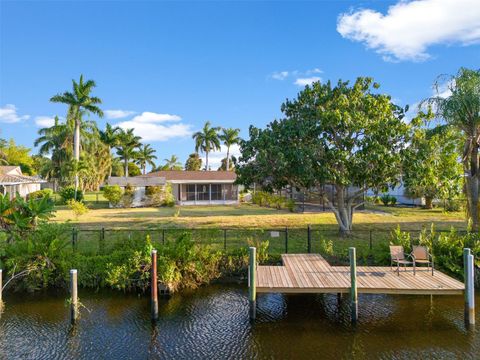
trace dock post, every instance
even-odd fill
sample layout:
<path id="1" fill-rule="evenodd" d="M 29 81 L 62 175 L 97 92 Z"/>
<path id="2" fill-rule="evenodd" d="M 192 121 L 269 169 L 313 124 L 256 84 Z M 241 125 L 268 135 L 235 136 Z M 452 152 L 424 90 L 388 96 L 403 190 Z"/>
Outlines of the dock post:
<path id="1" fill-rule="evenodd" d="M 311 228 L 310 223 L 307 228 L 307 239 L 308 243 L 307 245 L 308 253 L 311 253 Z"/>
<path id="2" fill-rule="evenodd" d="M 250 319 L 253 320 L 256 318 L 256 247 L 249 247 L 249 260 L 248 277 L 249 297 Z"/>
<path id="3" fill-rule="evenodd" d="M 71 322 L 73 325 L 76 321 L 78 317 L 78 300 L 77 279 L 77 270 L 75 269 L 71 269 L 70 272 L 70 295 L 71 293 L 70 312 Z"/>
<path id="4" fill-rule="evenodd" d="M 349 250 L 350 265 L 351 279 L 351 286 L 350 290 L 351 302 L 351 316 L 352 324 L 356 324 L 358 317 L 358 299 L 357 288 L 356 265 L 356 251 L 355 247 L 350 247 Z"/>
<path id="5" fill-rule="evenodd" d="M 475 325 L 475 317 L 474 278 L 474 257 L 471 253 L 471 251 L 469 248 L 465 248 L 463 253 L 464 261 L 464 280 L 465 288 L 464 292 L 465 298 L 465 323 L 469 326 Z"/>
<path id="6" fill-rule="evenodd" d="M 157 250 L 153 249 L 151 253 L 151 260 L 152 264 L 151 271 L 151 315 L 152 321 L 156 321 L 158 318 L 158 294 L 157 271 Z"/>

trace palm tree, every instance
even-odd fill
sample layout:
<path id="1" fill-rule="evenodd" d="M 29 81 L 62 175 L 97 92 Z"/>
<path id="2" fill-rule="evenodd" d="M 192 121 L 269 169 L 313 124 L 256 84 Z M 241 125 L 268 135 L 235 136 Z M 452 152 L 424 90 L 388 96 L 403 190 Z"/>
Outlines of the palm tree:
<path id="1" fill-rule="evenodd" d="M 173 155 L 169 158 L 171 159 L 164 159 L 165 163 L 165 164 L 162 168 L 162 169 L 167 170 L 177 170 L 182 168 L 182 164 L 180 163 L 179 158 L 175 155 Z"/>
<path id="2" fill-rule="evenodd" d="M 192 137 L 195 141 L 195 151 L 197 152 L 200 150 L 206 154 L 206 159 L 205 170 L 208 170 L 208 155 L 210 151 L 220 150 L 220 140 L 218 136 L 219 127 L 211 127 L 211 124 L 208 120 L 204 125 L 202 131 L 194 133 Z"/>
<path id="3" fill-rule="evenodd" d="M 480 70 L 473 70 L 461 68 L 456 76 L 442 76 L 438 78 L 435 84 L 437 95 L 424 101 L 426 103 L 432 106 L 436 113 L 437 117 L 441 118 L 446 122 L 446 126 L 450 126 L 457 129 L 461 132 L 464 143 L 462 161 L 465 174 L 468 215 L 472 222 L 472 230 L 478 231 L 479 227 L 479 208 L 480 162 L 479 156 L 480 150 Z M 447 83 L 451 93 L 448 97 L 442 96 L 441 85 Z"/>
<path id="4" fill-rule="evenodd" d="M 190 154 L 185 164 L 185 170 L 188 171 L 197 171 L 201 169 L 202 164 L 202 160 L 197 152 Z"/>
<path id="5" fill-rule="evenodd" d="M 239 143 L 240 139 L 239 135 L 240 129 L 236 128 L 222 128 L 222 132 L 219 136 L 219 139 L 223 141 L 223 144 L 227 147 L 226 166 L 226 171 L 230 171 L 230 149 L 232 145 L 237 144 Z"/>
<path id="6" fill-rule="evenodd" d="M 109 151 L 109 153 L 111 153 L 111 149 L 117 144 L 118 140 L 118 134 L 120 130 L 120 128 L 118 127 L 114 127 L 108 123 L 107 123 L 104 131 L 99 131 L 99 136 L 101 141 L 108 147 Z M 108 177 L 111 177 L 112 172 L 112 168 L 110 165 L 109 173 Z"/>
<path id="7" fill-rule="evenodd" d="M 0 166 L 1 164 L 5 165 L 9 165 L 8 164 L 7 156 L 4 150 L 7 146 L 7 144 L 6 140 L 2 139 L 0 139 Z"/>
<path id="8" fill-rule="evenodd" d="M 141 137 L 134 134 L 134 129 L 129 129 L 125 130 L 121 128 L 118 135 L 118 141 L 115 146 L 117 150 L 117 155 L 124 161 L 125 177 L 128 177 L 128 164 L 130 160 L 136 160 L 138 148 L 142 145 L 140 144 Z"/>
<path id="9" fill-rule="evenodd" d="M 82 115 L 90 113 L 96 114 L 100 117 L 103 117 L 103 112 L 97 105 L 102 103 L 101 98 L 90 96 L 91 92 L 96 85 L 93 80 L 84 81 L 82 74 L 78 83 L 74 80 L 72 80 L 73 86 L 73 92 L 69 92 L 67 91 L 62 94 L 58 94 L 52 97 L 49 101 L 56 103 L 63 103 L 69 105 L 68 113 L 68 117 L 74 120 L 75 127 L 74 134 L 74 159 L 79 162 L 80 158 L 80 131 L 82 120 Z M 78 185 L 78 176 L 75 176 L 75 191 L 77 191 Z"/>
<path id="10" fill-rule="evenodd" d="M 147 165 L 150 165 L 153 169 L 155 166 L 155 162 L 154 164 L 153 160 L 158 158 L 154 155 L 156 151 L 156 150 L 152 148 L 149 144 L 144 144 L 146 145 L 141 146 L 139 151 L 137 155 L 137 163 L 140 167 L 141 168 L 144 175 L 146 174 L 146 169 Z"/>

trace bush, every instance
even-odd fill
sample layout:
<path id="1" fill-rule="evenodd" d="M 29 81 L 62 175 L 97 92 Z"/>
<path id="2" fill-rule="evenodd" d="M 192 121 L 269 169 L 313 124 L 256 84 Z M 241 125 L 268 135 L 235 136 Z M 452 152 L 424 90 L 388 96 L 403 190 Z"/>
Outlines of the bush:
<path id="1" fill-rule="evenodd" d="M 65 205 L 68 201 L 73 199 L 77 201 L 83 201 L 84 196 L 83 192 L 79 189 L 77 191 L 77 195 L 75 199 L 75 188 L 72 186 L 66 186 L 68 187 L 64 187 L 60 192 L 60 195 Z"/>
<path id="2" fill-rule="evenodd" d="M 79 216 L 86 214 L 89 210 L 87 206 L 83 203 L 78 201 L 73 200 L 75 199 L 69 199 L 67 203 L 68 207 L 73 211 L 77 220 L 78 220 Z"/>
<path id="3" fill-rule="evenodd" d="M 172 187 L 170 183 L 167 183 L 164 188 L 164 198 L 162 202 L 162 206 L 172 207 L 175 206 L 175 198 L 173 195 L 172 191 Z"/>
<path id="4" fill-rule="evenodd" d="M 29 199 L 38 199 L 42 198 L 47 197 L 51 198 L 53 194 L 53 190 L 48 188 L 44 189 L 29 193 L 28 196 Z"/>
<path id="5" fill-rule="evenodd" d="M 461 210 L 462 208 L 462 202 L 459 200 L 448 200 L 445 202 L 445 206 L 444 210 L 447 212 L 457 212 Z"/>
<path id="6" fill-rule="evenodd" d="M 119 204 L 122 198 L 123 194 L 123 192 L 120 186 L 116 185 L 110 186 L 112 185 L 108 185 L 103 187 L 103 195 L 111 204 L 115 206 Z"/>
<path id="7" fill-rule="evenodd" d="M 380 199 L 384 206 L 387 206 L 391 204 L 393 206 L 395 205 L 397 201 L 396 197 L 389 194 L 383 194 L 380 198 Z"/>
<path id="8" fill-rule="evenodd" d="M 281 196 L 262 191 L 256 191 L 252 196 L 252 203 L 265 207 L 270 207 L 278 209 L 287 209 L 292 212 L 294 211 L 295 207 L 295 202 L 291 199 L 287 199 Z"/>

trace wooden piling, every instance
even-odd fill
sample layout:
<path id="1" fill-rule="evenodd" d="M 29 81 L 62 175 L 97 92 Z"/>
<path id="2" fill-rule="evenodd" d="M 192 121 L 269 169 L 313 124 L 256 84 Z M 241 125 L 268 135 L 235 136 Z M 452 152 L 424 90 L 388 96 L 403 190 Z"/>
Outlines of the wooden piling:
<path id="1" fill-rule="evenodd" d="M 77 270 L 75 269 L 71 269 L 70 272 L 70 291 L 71 297 L 70 310 L 71 324 L 75 323 L 78 317 L 78 300 L 77 279 Z"/>
<path id="2" fill-rule="evenodd" d="M 471 253 L 471 249 L 465 248 L 463 253 L 464 261 L 464 280 L 465 288 L 464 292 L 465 298 L 465 323 L 469 326 L 475 325 L 475 309 L 474 286 L 474 257 Z"/>
<path id="3" fill-rule="evenodd" d="M 249 297 L 250 319 L 254 320 L 256 317 L 256 247 L 249 247 L 249 266 L 248 277 Z"/>
<path id="4" fill-rule="evenodd" d="M 351 289 L 350 287 L 351 307 L 351 319 L 353 324 L 357 323 L 358 317 L 358 298 L 357 287 L 356 264 L 356 249 L 353 247 L 349 248 L 350 267 Z"/>
<path id="5" fill-rule="evenodd" d="M 151 253 L 151 260 L 152 264 L 151 271 L 151 317 L 152 321 L 156 321 L 158 318 L 158 293 L 157 270 L 157 250 L 153 249 Z"/>

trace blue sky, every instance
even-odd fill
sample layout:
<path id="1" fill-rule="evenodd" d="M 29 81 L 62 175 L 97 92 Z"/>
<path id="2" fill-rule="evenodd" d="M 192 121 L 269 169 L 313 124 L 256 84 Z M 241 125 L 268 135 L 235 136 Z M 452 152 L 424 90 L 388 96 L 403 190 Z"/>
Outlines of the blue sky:
<path id="1" fill-rule="evenodd" d="M 176 153 L 184 161 L 193 150 L 191 135 L 207 120 L 218 126 L 240 128 L 242 137 L 248 137 L 248 125 L 263 126 L 280 115 L 280 105 L 285 99 L 294 97 L 304 84 L 318 78 L 324 80 L 354 79 L 358 76 L 372 76 L 382 85 L 381 91 L 388 93 L 401 105 L 413 104 L 432 94 L 431 86 L 437 75 L 456 72 L 460 66 L 480 68 L 480 8 L 475 0 L 421 0 L 412 2 L 385 1 L 237 2 L 134 2 L 122 1 L 82 2 L 58 1 L 42 2 L 0 1 L 0 137 L 13 138 L 19 143 L 32 147 L 39 126 L 46 125 L 54 115 L 65 116 L 66 106 L 48 102 L 52 95 L 70 89 L 72 80 L 81 74 L 98 82 L 94 94 L 103 99 L 102 107 L 111 118 L 98 120 L 100 127 L 106 122 L 133 128 L 157 149 L 159 160 Z M 212 161 L 218 161 L 223 155 L 217 154 Z"/>

